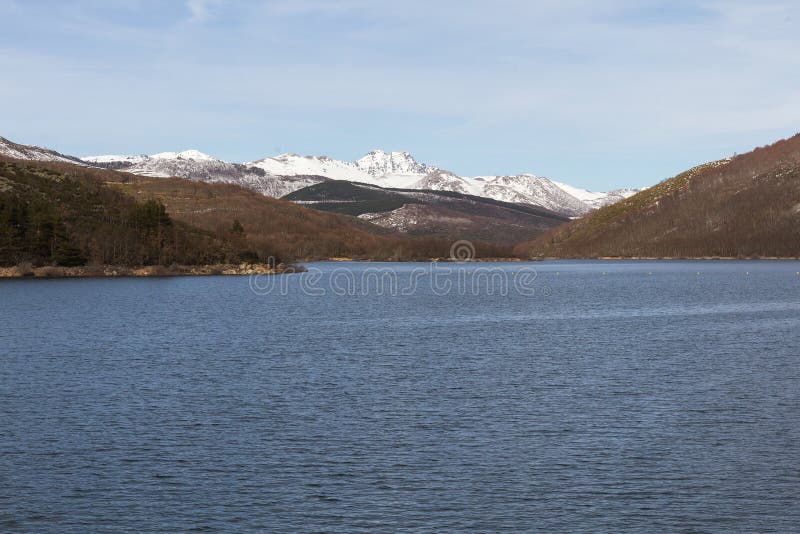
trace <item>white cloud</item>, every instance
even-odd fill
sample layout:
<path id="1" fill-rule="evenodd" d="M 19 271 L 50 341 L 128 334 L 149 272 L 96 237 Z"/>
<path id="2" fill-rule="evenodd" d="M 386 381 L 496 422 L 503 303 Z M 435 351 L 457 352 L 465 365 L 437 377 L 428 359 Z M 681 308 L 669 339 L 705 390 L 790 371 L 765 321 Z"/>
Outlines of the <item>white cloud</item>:
<path id="1" fill-rule="evenodd" d="M 207 21 L 211 15 L 211 10 L 213 6 L 219 3 L 219 0 L 187 0 L 186 5 L 190 13 L 189 22 L 192 23 L 199 23 Z"/>

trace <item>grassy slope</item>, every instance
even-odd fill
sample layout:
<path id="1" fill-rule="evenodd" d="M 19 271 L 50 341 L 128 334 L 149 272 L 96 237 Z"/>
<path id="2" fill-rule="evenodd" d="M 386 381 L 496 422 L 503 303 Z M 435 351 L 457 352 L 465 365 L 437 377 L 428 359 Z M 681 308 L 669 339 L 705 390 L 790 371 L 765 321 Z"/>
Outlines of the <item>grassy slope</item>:
<path id="1" fill-rule="evenodd" d="M 556 229 L 534 240 L 517 246 L 516 252 L 522 256 L 578 257 L 800 257 L 800 135 L 732 158 L 698 166 L 618 203 L 606 207 Z"/>

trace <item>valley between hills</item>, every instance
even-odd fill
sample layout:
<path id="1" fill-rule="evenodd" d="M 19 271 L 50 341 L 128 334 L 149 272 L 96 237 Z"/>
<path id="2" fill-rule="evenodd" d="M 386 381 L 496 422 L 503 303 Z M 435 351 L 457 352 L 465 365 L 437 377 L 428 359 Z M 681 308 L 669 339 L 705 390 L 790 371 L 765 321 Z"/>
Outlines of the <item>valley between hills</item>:
<path id="1" fill-rule="evenodd" d="M 407 153 L 374 151 L 354 163 L 288 154 L 242 164 L 228 163 L 196 151 L 164 153 L 148 156 L 100 156 L 80 158 L 0 138 L 0 265 L 3 276 L 74 275 L 244 274 L 256 272 L 281 272 L 294 262 L 333 258 L 375 261 L 449 259 L 451 243 L 464 239 L 474 244 L 474 259 L 515 258 L 795 258 L 800 255 L 800 135 L 740 155 L 700 165 L 645 189 L 594 193 L 531 174 L 465 178 L 417 161 Z"/>

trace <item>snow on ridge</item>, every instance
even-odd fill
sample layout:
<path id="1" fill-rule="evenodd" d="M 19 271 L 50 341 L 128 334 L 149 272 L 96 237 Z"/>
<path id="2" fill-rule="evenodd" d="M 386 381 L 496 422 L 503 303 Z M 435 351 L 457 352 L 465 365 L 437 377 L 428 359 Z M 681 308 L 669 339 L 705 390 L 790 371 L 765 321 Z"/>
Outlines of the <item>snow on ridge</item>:
<path id="1" fill-rule="evenodd" d="M 265 158 L 247 163 L 246 165 L 259 168 L 270 174 L 285 176 L 316 175 L 322 176 L 332 179 L 343 180 L 364 181 L 370 179 L 370 175 L 364 172 L 352 163 L 339 161 L 326 156 L 303 156 L 296 154 L 282 154 L 277 156 Z"/>
<path id="2" fill-rule="evenodd" d="M 87 156 L 80 158 L 83 162 L 106 164 L 111 163 L 139 164 L 151 159 L 160 160 L 183 160 L 206 161 L 222 161 L 214 157 L 194 149 L 190 149 L 179 152 L 164 152 L 148 155 L 144 154 L 136 155 L 109 155 Z"/>
<path id="3" fill-rule="evenodd" d="M 86 156 L 79 158 L 82 160 L 91 163 L 128 163 L 133 164 L 140 163 L 150 156 L 145 155 L 102 155 L 98 156 Z"/>
<path id="4" fill-rule="evenodd" d="M 437 168 L 417 162 L 407 151 L 398 151 L 386 152 L 382 150 L 373 150 L 354 162 L 336 160 L 328 156 L 307 156 L 290 153 L 286 153 L 249 162 L 245 165 L 257 167 L 271 174 L 287 176 L 308 175 L 318 175 L 333 179 L 356 181 L 389 187 L 407 187 Z"/>
<path id="5" fill-rule="evenodd" d="M 601 192 L 594 192 L 567 184 L 553 180 L 551 180 L 554 184 L 569 194 L 585 202 L 590 201 L 595 201 L 604 198 L 608 194 Z"/>
<path id="6" fill-rule="evenodd" d="M 74 164 L 86 165 L 76 158 L 62 154 L 52 150 L 34 145 L 26 145 L 15 143 L 0 136 L 0 154 L 16 159 L 35 161 L 57 161 L 66 162 Z"/>
<path id="7" fill-rule="evenodd" d="M 221 161 L 214 157 L 194 149 L 190 149 L 179 152 L 163 152 L 151 155 L 150 158 L 155 159 L 164 159 L 168 160 L 177 159 L 185 159 L 199 161 Z"/>

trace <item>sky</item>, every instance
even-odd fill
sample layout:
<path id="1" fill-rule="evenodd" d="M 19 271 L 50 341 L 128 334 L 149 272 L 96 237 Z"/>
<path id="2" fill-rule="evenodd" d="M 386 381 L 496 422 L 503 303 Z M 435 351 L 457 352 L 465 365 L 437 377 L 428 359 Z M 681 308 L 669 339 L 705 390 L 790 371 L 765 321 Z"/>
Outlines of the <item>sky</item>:
<path id="1" fill-rule="evenodd" d="M 130 154 L 197 149 L 226 160 L 243 162 L 287 152 L 355 160 L 372 149 L 409 150 L 417 159 L 466 176 L 533 173 L 594 190 L 650 185 L 697 164 L 753 149 L 800 132 L 800 3 L 795 0 L 758 1 L 536 0 L 279 0 L 260 2 L 227 0 L 94 0 L 76 1 L 0 0 L 0 135 L 21 143 L 43 145 L 71 155 Z"/>

